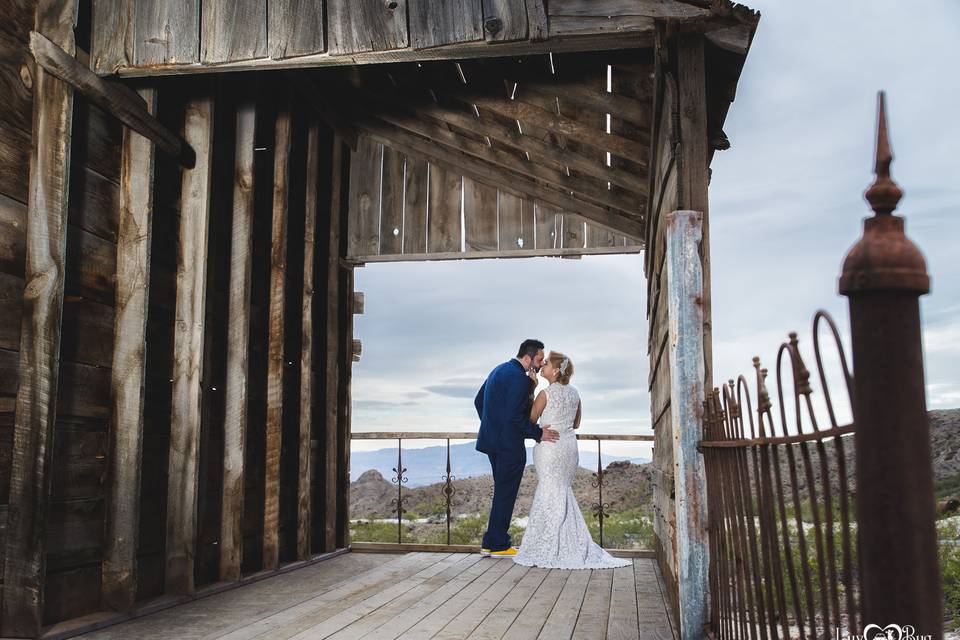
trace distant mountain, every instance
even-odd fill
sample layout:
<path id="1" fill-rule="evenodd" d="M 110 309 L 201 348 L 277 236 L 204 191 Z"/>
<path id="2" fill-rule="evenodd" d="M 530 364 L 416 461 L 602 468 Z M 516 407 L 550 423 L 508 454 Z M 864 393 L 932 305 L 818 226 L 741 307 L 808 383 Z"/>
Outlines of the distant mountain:
<path id="1" fill-rule="evenodd" d="M 415 487 L 427 485 L 441 481 L 446 472 L 446 446 L 437 446 L 409 449 L 405 446 L 402 452 L 403 465 L 407 470 L 405 474 L 409 481 L 404 486 Z M 360 451 L 351 453 L 351 481 L 356 481 L 366 470 L 375 469 L 388 481 L 396 475 L 393 470 L 397 463 L 397 451 L 396 446 L 372 451 Z M 490 466 L 486 455 L 476 451 L 473 441 L 450 446 L 451 472 L 456 478 L 466 478 L 490 474 Z M 615 461 L 629 461 L 635 464 L 644 464 L 650 462 L 648 459 L 602 454 L 601 461 L 604 467 Z M 596 471 L 596 455 L 581 451 L 580 466 L 591 471 Z M 532 464 L 532 447 L 527 447 L 527 464 Z"/>

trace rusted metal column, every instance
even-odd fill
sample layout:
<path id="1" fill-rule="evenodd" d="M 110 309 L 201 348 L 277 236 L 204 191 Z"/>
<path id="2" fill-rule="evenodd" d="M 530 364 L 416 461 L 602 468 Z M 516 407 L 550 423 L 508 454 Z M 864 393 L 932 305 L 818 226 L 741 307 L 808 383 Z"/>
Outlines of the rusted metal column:
<path id="1" fill-rule="evenodd" d="M 942 637 L 942 605 L 935 536 L 933 479 L 926 407 L 918 296 L 929 292 L 929 278 L 921 251 L 904 235 L 904 218 L 892 214 L 903 193 L 890 177 L 891 152 L 886 125 L 883 93 L 879 94 L 876 158 L 876 179 L 864 195 L 876 214 L 864 221 L 863 237 L 847 252 L 839 282 L 839 292 L 849 297 L 854 375 L 853 409 L 855 422 L 858 534 L 862 589 L 861 602 L 863 627 L 893 624 L 914 626 L 916 636 L 927 635 L 935 640 Z"/>
<path id="2" fill-rule="evenodd" d="M 692 640 L 706 637 L 709 596 L 706 474 L 703 457 L 697 446 L 701 436 L 705 393 L 704 385 L 703 274 L 699 251 L 702 234 L 703 213 L 684 210 L 667 214 L 665 230 L 671 395 L 671 411 L 674 461 L 677 550 L 677 579 L 679 592 L 680 640 Z"/>

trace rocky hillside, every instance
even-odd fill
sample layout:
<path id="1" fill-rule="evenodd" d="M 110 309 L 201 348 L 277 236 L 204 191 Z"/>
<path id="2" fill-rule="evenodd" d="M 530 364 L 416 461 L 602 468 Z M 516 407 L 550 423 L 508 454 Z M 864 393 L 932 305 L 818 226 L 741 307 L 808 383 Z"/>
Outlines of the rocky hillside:
<path id="1" fill-rule="evenodd" d="M 930 411 L 930 430 L 935 482 L 938 498 L 960 496 L 960 409 Z M 623 461 L 609 463 L 605 477 L 604 500 L 611 513 L 638 506 L 651 506 L 651 465 Z M 390 503 L 397 495 L 397 487 L 375 470 L 367 470 L 351 486 L 351 517 L 356 518 L 388 518 L 394 515 Z M 488 509 L 492 491 L 492 479 L 489 475 L 455 480 L 456 493 L 453 499 L 453 514 L 485 513 Z M 445 512 L 441 482 L 416 488 L 404 488 L 406 510 L 424 516 Z M 585 510 L 597 500 L 597 489 L 590 484 L 595 479 L 590 471 L 579 468 L 574 483 L 574 492 L 580 504 Z M 528 513 L 536 485 L 536 470 L 529 465 L 525 470 L 514 514 L 521 517 Z M 839 483 L 832 440 L 824 444 L 829 462 L 828 470 L 835 495 Z M 853 443 L 850 439 L 845 446 L 848 483 L 851 491 L 855 491 Z M 794 448 L 794 457 L 801 496 L 806 497 L 806 480 L 803 459 L 799 450 Z M 816 445 L 808 444 L 815 485 L 820 483 L 820 463 Z M 786 486 L 790 478 L 788 458 L 781 447 L 780 456 L 781 477 Z"/>
<path id="2" fill-rule="evenodd" d="M 609 511 L 617 511 L 636 506 L 650 504 L 650 464 L 637 465 L 627 461 L 611 462 L 605 471 L 604 502 L 609 505 Z M 391 511 L 391 501 L 397 497 L 397 487 L 375 470 L 368 470 L 351 484 L 351 518 L 394 518 L 396 513 Z M 454 480 L 453 514 L 485 513 L 488 509 L 493 488 L 491 475 Z M 435 484 L 404 490 L 404 503 L 407 510 L 423 516 L 445 512 L 443 483 Z M 575 476 L 574 491 L 580 505 L 586 509 L 597 500 L 597 489 L 590 484 L 596 479 L 590 471 L 580 468 Z M 536 484 L 536 469 L 532 466 L 526 466 L 514 513 L 518 518 L 528 514 Z"/>

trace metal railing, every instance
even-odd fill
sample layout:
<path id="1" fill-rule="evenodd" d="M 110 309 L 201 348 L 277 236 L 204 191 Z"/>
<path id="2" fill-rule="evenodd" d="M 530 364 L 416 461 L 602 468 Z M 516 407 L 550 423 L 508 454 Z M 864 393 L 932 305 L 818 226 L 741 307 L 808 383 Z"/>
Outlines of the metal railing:
<path id="1" fill-rule="evenodd" d="M 776 362 L 776 407 L 766 388 L 767 372 L 754 357 L 756 408 L 744 376 L 708 393 L 704 403 L 703 437 L 699 445 L 706 473 L 709 553 L 710 630 L 716 638 L 758 639 L 891 636 L 937 639 L 943 636 L 942 599 L 938 566 L 932 462 L 926 406 L 918 297 L 930 291 L 923 255 L 904 233 L 904 219 L 892 214 L 902 194 L 890 176 L 891 155 L 887 134 L 882 93 L 879 99 L 875 181 L 864 195 L 876 214 L 864 220 L 864 234 L 846 255 L 839 281 L 839 292 L 849 298 L 852 377 L 835 322 L 824 312 L 816 312 L 813 323 L 813 349 L 827 420 L 818 420 L 809 373 L 800 354 L 796 333 L 780 346 Z M 836 347 L 853 422 L 839 425 L 823 364 L 819 340 L 822 327 L 828 328 Z M 793 389 L 792 419 L 788 419 L 781 368 L 788 365 Z"/>
<path id="2" fill-rule="evenodd" d="M 820 350 L 819 329 L 825 323 L 837 343 L 844 385 L 849 394 L 852 381 L 835 323 L 825 312 L 816 313 L 813 324 L 814 350 L 830 427 L 822 429 L 813 406 L 809 372 L 801 358 L 795 332 L 779 348 L 775 375 L 778 411 L 765 386 L 768 372 L 754 357 L 755 393 L 752 397 L 749 381 L 742 375 L 710 393 L 704 405 L 704 439 L 700 444 L 707 476 L 710 543 L 711 620 L 719 638 L 778 638 L 818 638 L 834 634 L 831 628 L 855 630 L 857 626 L 858 573 L 854 572 L 856 532 L 851 526 L 851 478 L 854 424 L 839 425 L 827 382 Z M 788 420 L 781 366 L 789 365 L 794 397 L 794 417 Z"/>
<path id="3" fill-rule="evenodd" d="M 451 529 L 453 496 L 458 492 L 453 481 L 457 479 L 452 473 L 450 447 L 450 440 L 476 440 L 477 434 L 472 432 L 360 432 L 351 434 L 351 440 L 397 440 L 397 464 L 392 470 L 394 474 L 390 481 L 397 487 L 397 496 L 391 500 L 391 511 L 396 514 L 397 526 L 397 544 L 403 544 L 403 516 L 407 511 L 405 504 L 404 486 L 408 481 L 406 474 L 408 470 L 404 465 L 402 444 L 404 440 L 446 440 L 446 455 L 445 472 L 440 477 L 445 508 L 446 544 L 451 545 Z M 602 463 L 602 441 L 654 442 L 654 435 L 635 435 L 589 434 L 577 433 L 577 441 L 597 441 L 597 469 L 593 474 L 592 487 L 597 488 L 597 500 L 591 504 L 591 511 L 598 522 L 599 530 L 599 544 L 603 547 L 603 532 L 604 520 L 609 517 L 609 505 L 603 501 L 603 489 L 606 485 L 605 474 Z"/>

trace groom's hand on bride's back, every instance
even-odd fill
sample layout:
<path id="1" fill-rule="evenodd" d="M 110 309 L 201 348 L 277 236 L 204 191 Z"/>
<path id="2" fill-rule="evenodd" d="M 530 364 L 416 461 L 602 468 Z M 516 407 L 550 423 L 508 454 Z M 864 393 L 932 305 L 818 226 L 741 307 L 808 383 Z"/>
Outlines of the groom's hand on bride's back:
<path id="1" fill-rule="evenodd" d="M 558 432 L 554 430 L 548 425 L 542 427 L 542 431 L 541 442 L 554 442 L 558 440 L 559 436 Z"/>

